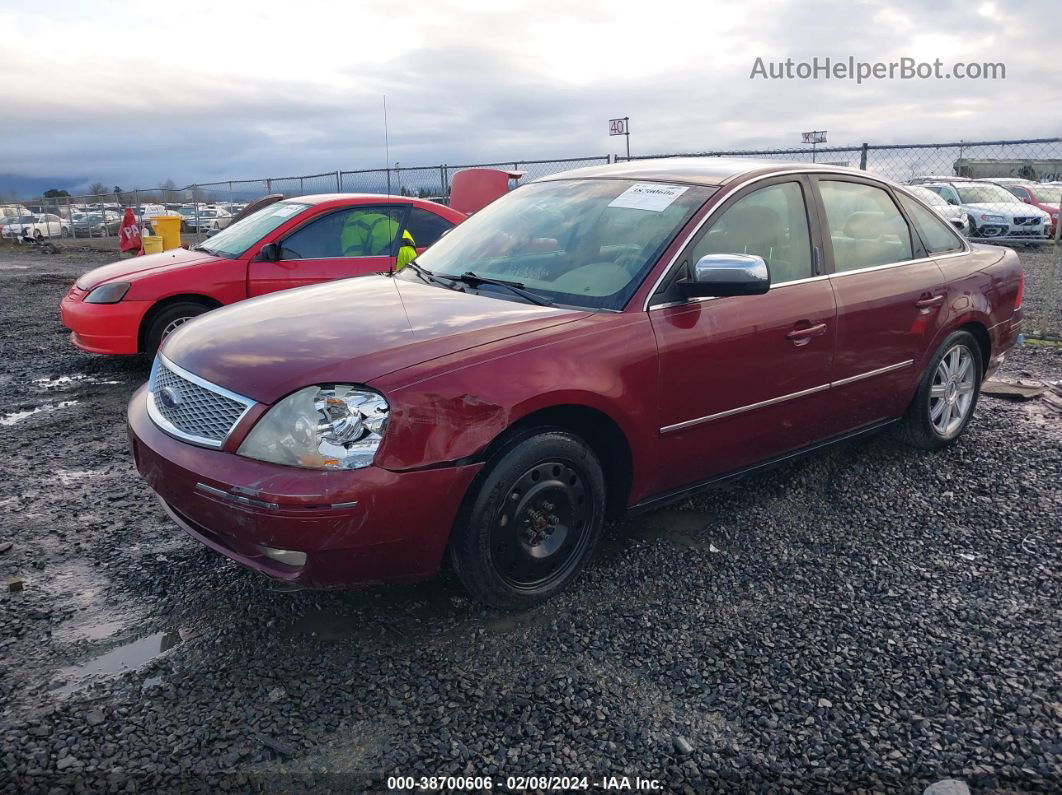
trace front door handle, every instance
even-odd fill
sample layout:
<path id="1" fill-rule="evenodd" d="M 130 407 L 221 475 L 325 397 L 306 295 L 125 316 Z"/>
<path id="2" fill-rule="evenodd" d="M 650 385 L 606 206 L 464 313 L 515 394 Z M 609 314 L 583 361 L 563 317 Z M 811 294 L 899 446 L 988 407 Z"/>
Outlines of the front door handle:
<path id="1" fill-rule="evenodd" d="M 926 309 L 938 306 L 943 303 L 945 299 L 945 295 L 935 295 L 937 296 L 924 297 L 915 302 L 915 306 L 920 309 Z"/>
<path id="2" fill-rule="evenodd" d="M 827 329 L 826 323 L 820 323 L 810 326 L 793 329 L 785 336 L 796 345 L 801 346 L 807 344 L 811 338 L 824 334 Z"/>

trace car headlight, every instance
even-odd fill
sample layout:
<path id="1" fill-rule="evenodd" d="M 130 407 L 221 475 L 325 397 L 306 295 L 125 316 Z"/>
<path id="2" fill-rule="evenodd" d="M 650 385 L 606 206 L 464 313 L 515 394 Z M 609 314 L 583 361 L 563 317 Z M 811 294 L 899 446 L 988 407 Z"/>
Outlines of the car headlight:
<path id="1" fill-rule="evenodd" d="M 114 282 L 101 285 L 93 289 L 84 299 L 84 303 L 108 304 L 120 302 L 130 288 L 130 283 L 124 282 Z"/>
<path id="2" fill-rule="evenodd" d="M 348 385 L 326 385 L 307 387 L 285 398 L 272 407 L 254 427 L 238 449 L 238 454 L 258 460 L 305 468 L 347 470 L 370 466 L 386 429 L 389 407 L 383 396 L 373 391 Z"/>
<path id="3" fill-rule="evenodd" d="M 979 217 L 983 221 L 998 223 L 1002 223 L 1006 220 L 1003 216 L 997 215 L 989 215 L 983 214 Z"/>

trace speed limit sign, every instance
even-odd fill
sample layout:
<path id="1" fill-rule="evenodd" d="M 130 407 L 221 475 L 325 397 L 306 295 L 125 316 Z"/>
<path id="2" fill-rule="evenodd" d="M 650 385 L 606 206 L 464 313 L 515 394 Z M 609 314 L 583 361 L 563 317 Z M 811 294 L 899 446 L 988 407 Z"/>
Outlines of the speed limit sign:
<path id="1" fill-rule="evenodd" d="M 610 136 L 624 135 L 627 134 L 627 127 L 628 117 L 611 119 L 609 123 Z"/>

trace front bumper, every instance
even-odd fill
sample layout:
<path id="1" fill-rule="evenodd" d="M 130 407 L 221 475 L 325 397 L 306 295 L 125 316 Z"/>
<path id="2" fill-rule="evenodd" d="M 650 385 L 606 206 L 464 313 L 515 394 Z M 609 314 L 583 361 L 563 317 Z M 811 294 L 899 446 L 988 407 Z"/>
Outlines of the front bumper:
<path id="1" fill-rule="evenodd" d="M 61 323 L 72 331 L 71 342 L 85 352 L 107 354 L 135 354 L 139 352 L 139 330 L 142 319 L 150 306 L 150 302 L 123 300 L 113 304 L 93 304 L 82 301 L 86 292 L 73 287 L 62 300 L 60 306 Z"/>
<path id="2" fill-rule="evenodd" d="M 395 473 L 375 467 L 348 471 L 308 470 L 256 461 L 222 451 L 205 449 L 176 440 L 157 428 L 146 413 L 146 387 L 135 392 L 128 409 L 129 436 L 137 469 L 181 527 L 200 542 L 244 566 L 289 583 L 318 588 L 350 586 L 374 582 L 424 579 L 437 571 L 461 502 L 482 464 Z M 266 555 L 262 547 L 306 553 L 303 565 L 284 564 Z"/>

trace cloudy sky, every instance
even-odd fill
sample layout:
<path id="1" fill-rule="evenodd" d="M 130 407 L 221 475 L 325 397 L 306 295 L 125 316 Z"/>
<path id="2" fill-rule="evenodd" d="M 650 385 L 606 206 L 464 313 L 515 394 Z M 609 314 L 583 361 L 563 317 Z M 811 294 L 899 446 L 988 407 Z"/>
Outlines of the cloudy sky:
<path id="1" fill-rule="evenodd" d="M 622 153 L 622 139 L 606 135 L 609 117 L 630 115 L 632 154 L 796 145 L 802 130 L 827 129 L 831 144 L 1057 136 L 1062 133 L 1062 64 L 1057 47 L 1058 6 L 1051 0 L 893 3 L 874 0 L 819 0 L 815 2 L 528 1 L 444 0 L 421 2 L 183 0 L 141 3 L 52 0 L 44 4 L 0 0 L 0 82 L 0 191 L 32 181 L 78 188 L 96 180 L 125 187 L 284 175 L 381 166 L 385 161 L 381 97 L 387 95 L 391 162 L 413 165 Z M 749 76 L 757 56 L 768 60 L 824 58 L 887 61 L 907 57 L 928 61 L 1004 62 L 1006 80 L 767 81 Z"/>

